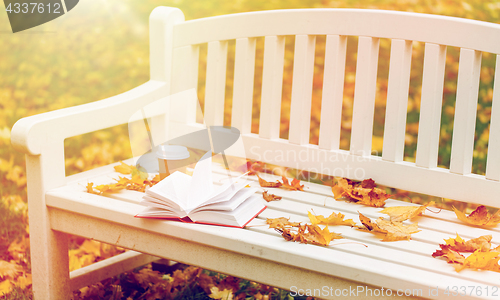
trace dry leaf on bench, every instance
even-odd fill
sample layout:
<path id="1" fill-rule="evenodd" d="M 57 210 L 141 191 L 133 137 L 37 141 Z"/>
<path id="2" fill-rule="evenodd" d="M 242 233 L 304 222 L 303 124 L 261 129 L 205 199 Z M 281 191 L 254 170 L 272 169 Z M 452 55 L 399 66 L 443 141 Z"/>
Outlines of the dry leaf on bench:
<path id="1" fill-rule="evenodd" d="M 263 179 L 257 174 L 255 175 L 258 177 L 259 183 L 261 187 L 275 188 L 279 188 L 282 184 L 282 183 L 278 181 L 276 182 L 269 182 Z"/>
<path id="2" fill-rule="evenodd" d="M 355 222 L 351 219 L 344 220 L 345 215 L 339 212 L 339 213 L 332 212 L 332 214 L 327 218 L 326 218 L 322 215 L 314 215 L 309 212 L 308 211 L 308 216 L 310 220 L 313 225 L 319 224 L 328 225 L 337 225 L 356 226 Z"/>
<path id="3" fill-rule="evenodd" d="M 361 204 L 369 206 L 378 207 L 383 207 L 385 204 L 385 200 L 391 196 L 387 194 L 381 189 L 375 187 L 375 182 L 371 179 L 366 179 L 359 183 L 354 182 L 345 178 L 339 180 L 337 185 L 332 186 L 332 191 L 336 200 L 342 197 L 346 197 L 351 201 Z"/>
<path id="4" fill-rule="evenodd" d="M 453 208 L 458 219 L 464 222 L 472 225 L 483 226 L 496 226 L 500 221 L 500 208 L 494 215 L 490 214 L 485 206 L 481 205 L 474 210 L 469 216 L 466 216 L 465 213 L 460 211 L 454 207 Z"/>
<path id="5" fill-rule="evenodd" d="M 419 232 L 418 226 L 417 222 L 409 225 L 404 224 L 401 222 L 386 220 L 381 217 L 374 222 L 373 222 L 367 217 L 359 213 L 360 220 L 364 227 L 359 226 L 358 228 L 361 230 L 368 231 L 378 234 L 384 234 L 382 241 L 388 241 L 411 240 L 411 234 Z"/>
<path id="6" fill-rule="evenodd" d="M 498 247 L 491 251 L 491 242 L 492 236 L 490 235 L 481 236 L 477 238 L 465 241 L 457 234 L 456 238 L 445 239 L 446 244 L 440 244 L 440 250 L 436 250 L 432 255 L 434 257 L 444 257 L 448 263 L 452 263 L 456 271 L 459 272 L 465 268 L 487 270 L 496 272 L 500 272 L 500 266 L 498 263 L 500 259 L 500 252 L 497 251 Z M 467 257 L 463 256 L 460 252 L 474 252 Z"/>
<path id="7" fill-rule="evenodd" d="M 383 209 L 380 213 L 388 214 L 391 221 L 396 221 L 401 222 L 422 215 L 422 214 L 428 206 L 436 204 L 432 201 L 422 206 L 396 206 Z"/>
<path id="8" fill-rule="evenodd" d="M 269 226 L 269 228 L 277 228 L 296 227 L 300 225 L 300 223 L 298 222 L 289 222 L 289 219 L 282 217 L 278 218 L 267 218 L 266 222 Z"/>
<path id="9" fill-rule="evenodd" d="M 282 197 L 281 196 L 277 196 L 273 194 L 268 194 L 268 192 L 266 191 L 264 191 L 263 194 L 262 193 L 264 199 L 268 202 L 274 201 L 278 201 L 282 199 Z"/>
<path id="10" fill-rule="evenodd" d="M 288 180 L 285 176 L 282 176 L 282 182 L 283 180 L 282 188 L 288 189 L 291 190 L 296 190 L 303 191 L 304 185 L 300 185 L 300 180 L 294 178 L 290 184 Z"/>

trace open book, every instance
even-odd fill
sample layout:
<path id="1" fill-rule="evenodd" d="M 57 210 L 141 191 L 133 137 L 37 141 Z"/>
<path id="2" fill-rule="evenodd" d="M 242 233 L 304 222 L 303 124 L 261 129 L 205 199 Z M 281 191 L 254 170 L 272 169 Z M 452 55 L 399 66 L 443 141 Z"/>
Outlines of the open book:
<path id="1" fill-rule="evenodd" d="M 212 179 L 212 164 L 211 153 L 207 153 L 196 165 L 192 176 L 179 172 L 175 172 L 147 190 L 141 203 L 149 207 L 135 217 L 169 219 L 187 222 L 220 225 L 235 227 L 243 227 L 266 208 L 261 198 L 255 194 L 256 189 L 247 187 L 249 181 L 243 180 L 242 176 L 234 178 L 229 178 L 221 185 L 214 185 Z"/>

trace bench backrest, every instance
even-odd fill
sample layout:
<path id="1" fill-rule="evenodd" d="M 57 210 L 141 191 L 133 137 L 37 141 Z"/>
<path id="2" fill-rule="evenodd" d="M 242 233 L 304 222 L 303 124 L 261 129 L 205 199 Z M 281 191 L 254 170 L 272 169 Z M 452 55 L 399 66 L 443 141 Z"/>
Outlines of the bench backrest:
<path id="1" fill-rule="evenodd" d="M 482 51 L 496 55 L 496 69 L 500 68 L 500 25 L 477 21 L 432 15 L 378 10 L 338 9 L 308 9 L 253 12 L 185 21 L 181 11 L 159 7 L 151 14 L 151 79 L 171 81 L 171 94 L 198 87 L 198 77 L 206 78 L 204 90 L 204 116 L 206 125 L 223 125 L 226 85 L 232 84 L 232 102 L 230 126 L 238 128 L 246 145 L 248 158 L 288 167 L 355 179 L 373 178 L 377 183 L 406 190 L 458 200 L 499 207 L 500 181 L 500 79 L 495 76 L 486 169 L 485 175 L 471 174 L 474 146 Z M 459 47 L 460 53 L 450 163 L 450 168 L 438 167 L 438 160 L 447 46 Z M 404 161 L 404 152 L 413 41 L 423 42 L 425 46 L 422 76 L 419 123 L 415 162 Z M 372 143 L 375 109 L 377 72 L 380 38 L 391 40 L 382 156 L 372 155 Z M 345 79 L 347 36 L 358 37 L 352 121 L 349 150 L 339 149 Z M 310 144 L 311 120 L 311 102 L 315 61 L 316 38 L 325 40 L 323 79 L 323 86 L 314 86 L 314 92 L 321 91 L 321 113 L 318 145 Z M 293 71 L 288 138 L 280 138 L 281 111 L 285 57 L 285 36 L 294 36 Z M 260 110 L 258 133 L 252 133 L 252 112 L 254 93 L 256 62 L 256 42 L 259 37 L 264 40 Z M 170 120 L 193 130 L 197 129 L 194 105 L 185 103 L 176 109 Z M 234 45 L 234 73 L 230 78 L 226 75 L 228 51 L 228 44 Z M 201 62 L 200 50 L 206 48 L 206 74 L 199 74 Z"/>

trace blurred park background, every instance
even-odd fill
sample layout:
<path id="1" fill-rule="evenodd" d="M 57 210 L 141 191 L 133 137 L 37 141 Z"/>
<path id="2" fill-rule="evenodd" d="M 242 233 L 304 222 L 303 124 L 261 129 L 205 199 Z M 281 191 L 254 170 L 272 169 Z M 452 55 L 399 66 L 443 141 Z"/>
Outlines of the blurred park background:
<path id="1" fill-rule="evenodd" d="M 122 93 L 149 80 L 148 17 L 153 8 L 160 5 L 180 7 L 188 20 L 231 13 L 288 8 L 372 8 L 437 14 L 500 23 L 500 0 L 448 0 L 240 0 L 226 1 L 204 0 L 91 0 L 81 2 L 66 15 L 48 23 L 16 34 L 12 34 L 6 11 L 1 10 L 0 18 L 0 299 L 31 299 L 29 248 L 29 233 L 27 211 L 25 164 L 23 155 L 14 151 L 10 144 L 10 131 L 14 123 L 22 117 L 94 101 Z M 131 157 L 127 128 L 120 126 L 100 132 L 70 139 L 65 142 L 67 175 Z M 167 280 L 150 269 L 145 270 L 87 289 L 75 295 L 75 299 L 140 299 L 156 299 L 155 292 L 167 289 L 165 282 L 173 282 L 172 277 Z M 484 175 L 490 121 L 495 55 L 483 53 L 473 165 L 473 172 Z M 449 166 L 458 62 L 458 49 L 449 48 L 443 102 L 439 164 L 444 167 Z M 408 109 L 405 160 L 412 161 L 417 141 L 423 49 L 423 44 L 414 42 Z M 381 40 L 376 102 L 373 150 L 380 154 L 383 134 L 390 40 Z M 72 270 L 124 250 L 74 237 L 72 241 L 70 253 Z M 343 109 L 341 148 L 348 149 L 354 83 L 356 39 L 349 39 Z M 287 138 L 292 66 L 293 38 L 287 37 L 282 112 L 281 137 Z M 323 61 L 317 58 L 315 65 L 312 117 L 311 142 L 317 144 Z M 270 288 L 257 285 L 248 288 L 248 296 L 259 300 L 266 295 L 286 297 Z M 256 82 L 254 114 L 258 116 L 260 73 L 256 69 Z M 228 123 L 232 92 L 229 83 L 226 94 L 226 124 Z M 184 297 L 182 292 L 188 284 L 172 288 L 168 297 Z M 196 272 L 185 269 L 181 276 L 187 283 Z M 324 41 L 319 36 L 316 50 L 319 56 L 324 49 Z M 199 99 L 203 102 L 204 79 L 202 75 L 199 86 Z M 253 120 L 252 129 L 255 133 L 258 129 L 258 120 Z M 262 43 L 258 44 L 257 58 L 262 55 Z M 228 74 L 233 65 L 229 55 Z M 207 276 L 219 276 L 207 272 Z M 200 292 L 200 298 L 208 296 Z M 201 68 L 203 72 L 203 49 Z"/>

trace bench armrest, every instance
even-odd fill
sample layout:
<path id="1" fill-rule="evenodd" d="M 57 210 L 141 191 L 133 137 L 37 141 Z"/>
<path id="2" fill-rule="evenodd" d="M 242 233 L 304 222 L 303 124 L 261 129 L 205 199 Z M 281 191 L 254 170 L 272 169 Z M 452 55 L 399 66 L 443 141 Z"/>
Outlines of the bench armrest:
<path id="1" fill-rule="evenodd" d="M 14 124 L 11 134 L 11 142 L 14 148 L 17 150 L 30 155 L 41 155 L 41 145 L 47 141 L 56 139 L 63 140 L 66 138 L 122 124 L 127 123 L 132 115 L 142 107 L 154 101 L 162 98 L 168 95 L 168 86 L 166 82 L 151 80 L 131 90 L 121 94 L 95 102 L 48 112 L 20 119 Z"/>

